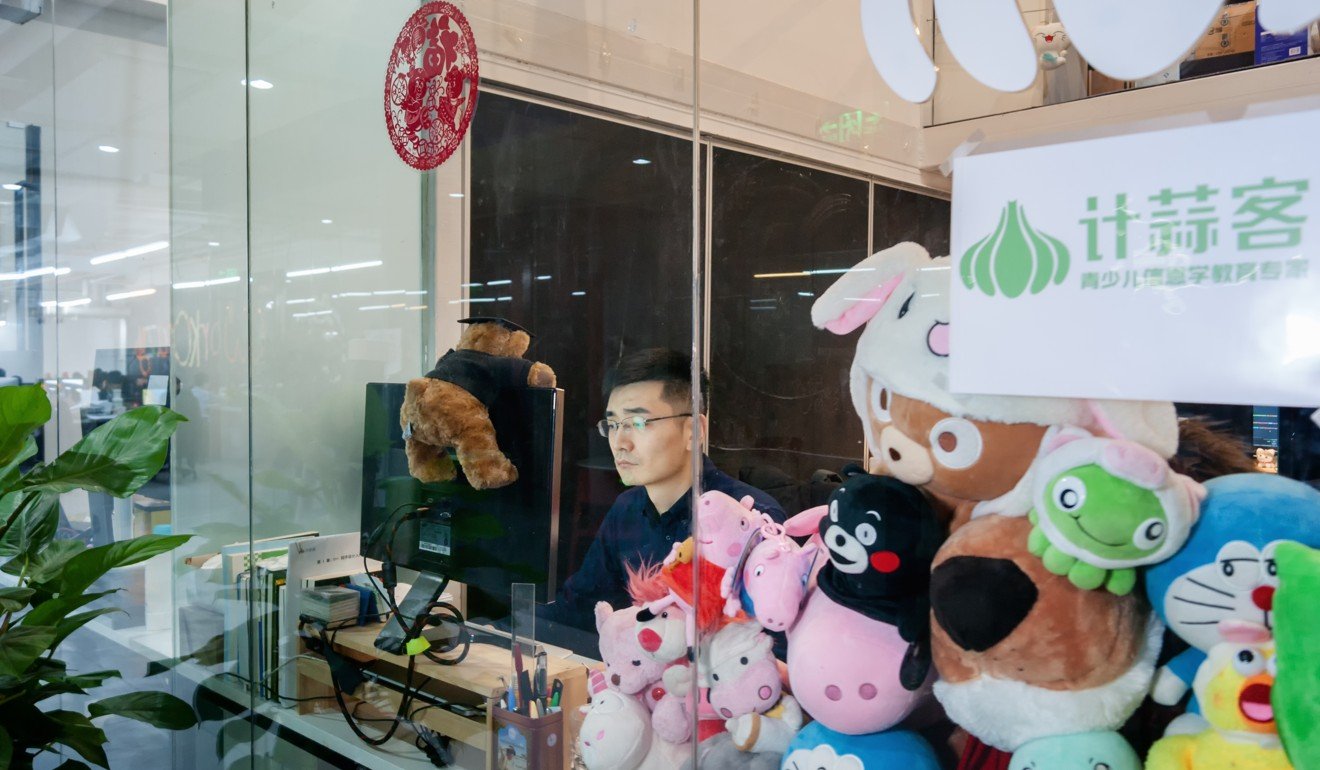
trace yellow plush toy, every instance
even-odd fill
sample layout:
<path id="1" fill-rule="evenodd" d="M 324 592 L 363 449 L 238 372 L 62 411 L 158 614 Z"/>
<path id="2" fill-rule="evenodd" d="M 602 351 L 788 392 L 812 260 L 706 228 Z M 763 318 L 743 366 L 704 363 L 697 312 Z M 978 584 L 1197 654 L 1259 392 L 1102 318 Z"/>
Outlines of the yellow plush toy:
<path id="1" fill-rule="evenodd" d="M 1274 644 L 1268 629 L 1257 624 L 1238 620 L 1225 620 L 1217 624 L 1222 642 L 1212 647 L 1205 662 L 1199 667 L 1193 687 L 1210 728 L 1198 734 L 1168 736 L 1154 744 L 1147 759 L 1145 770 L 1290 770 L 1291 766 L 1282 748 L 1275 721 L 1271 696 L 1275 679 Z"/>

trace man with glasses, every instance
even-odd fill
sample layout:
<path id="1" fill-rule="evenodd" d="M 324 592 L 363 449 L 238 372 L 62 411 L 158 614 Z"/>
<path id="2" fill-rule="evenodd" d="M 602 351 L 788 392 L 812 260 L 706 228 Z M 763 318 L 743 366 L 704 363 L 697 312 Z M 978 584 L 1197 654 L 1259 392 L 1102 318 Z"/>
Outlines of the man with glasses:
<path id="1" fill-rule="evenodd" d="M 608 439 L 615 466 L 624 484 L 633 487 L 620 495 L 608 511 L 580 569 L 564 583 L 554 604 L 547 608 L 547 618 L 578 629 L 594 630 L 593 610 L 597 602 L 606 601 L 616 609 L 630 604 L 626 568 L 660 564 L 675 545 L 691 535 L 690 492 L 693 486 L 691 452 L 694 429 L 704 439 L 707 428 L 706 415 L 691 415 L 690 356 L 671 350 L 648 349 L 623 357 L 607 381 L 606 417 L 597 424 L 600 434 Z M 718 490 L 738 499 L 751 494 L 757 509 L 782 522 L 785 514 L 774 498 L 721 472 L 707 457 L 703 457 L 700 490 Z M 703 373 L 701 383 L 703 405 L 709 385 Z"/>

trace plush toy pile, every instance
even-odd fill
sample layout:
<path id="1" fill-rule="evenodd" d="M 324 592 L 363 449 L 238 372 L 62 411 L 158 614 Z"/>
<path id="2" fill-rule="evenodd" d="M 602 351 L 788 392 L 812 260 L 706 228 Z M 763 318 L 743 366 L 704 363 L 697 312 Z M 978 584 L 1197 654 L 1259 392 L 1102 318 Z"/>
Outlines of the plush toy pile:
<path id="1" fill-rule="evenodd" d="M 610 687 L 636 704 L 619 710 L 615 694 L 589 707 L 580 751 L 590 769 L 666 766 L 674 749 L 689 763 L 695 740 L 700 767 L 861 768 L 939 768 L 938 755 L 957 756 L 959 770 L 1134 770 L 1320 767 L 1320 552 L 1320 492 L 1302 483 L 1268 473 L 1243 473 L 1245 454 L 1218 470 L 1200 427 L 1180 431 L 1192 445 L 1179 454 L 1180 427 L 1172 403 L 968 395 L 948 390 L 950 260 L 906 242 L 872 256 L 841 277 L 812 307 L 812 323 L 833 334 L 859 334 L 849 382 L 870 452 L 865 468 L 851 469 L 826 506 L 802 512 L 780 526 L 716 491 L 701 496 L 695 540 L 653 571 L 633 576 L 635 606 L 597 611 Z M 584 743 L 624 733 L 637 761 L 596 760 L 601 751 Z M 1132 738 L 1162 706 L 1181 711 L 1159 740 Z M 787 666 L 777 666 L 767 630 L 787 633 Z"/>

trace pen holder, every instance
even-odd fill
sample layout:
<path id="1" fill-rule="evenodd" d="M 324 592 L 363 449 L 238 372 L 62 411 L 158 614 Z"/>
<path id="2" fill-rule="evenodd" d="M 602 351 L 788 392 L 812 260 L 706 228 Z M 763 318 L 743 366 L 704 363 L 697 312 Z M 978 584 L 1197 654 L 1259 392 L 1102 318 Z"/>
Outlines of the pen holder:
<path id="1" fill-rule="evenodd" d="M 565 738 L 563 711 L 557 712 L 534 718 L 492 704 L 491 767 L 502 770 L 562 770 L 565 750 L 564 744 Z"/>

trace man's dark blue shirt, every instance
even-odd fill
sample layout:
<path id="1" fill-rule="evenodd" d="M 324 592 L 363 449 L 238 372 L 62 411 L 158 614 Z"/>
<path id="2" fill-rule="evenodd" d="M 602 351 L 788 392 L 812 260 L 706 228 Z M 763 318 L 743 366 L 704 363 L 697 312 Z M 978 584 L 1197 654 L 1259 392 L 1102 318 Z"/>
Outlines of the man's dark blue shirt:
<path id="1" fill-rule="evenodd" d="M 554 604 L 546 609 L 544 617 L 557 623 L 594 633 L 595 625 L 593 610 L 598 601 L 606 601 L 615 609 L 633 604 L 627 589 L 627 566 L 637 570 L 644 564 L 658 565 L 669 555 L 674 544 L 690 537 L 692 528 L 690 494 L 685 494 L 662 516 L 651 501 L 644 487 L 635 487 L 622 493 L 608 511 L 580 569 L 565 581 Z M 779 504 L 769 495 L 720 471 L 707 457 L 703 459 L 701 491 L 721 491 L 736 499 L 751 495 L 756 509 L 769 515 L 778 522 L 784 522 L 785 515 Z"/>

